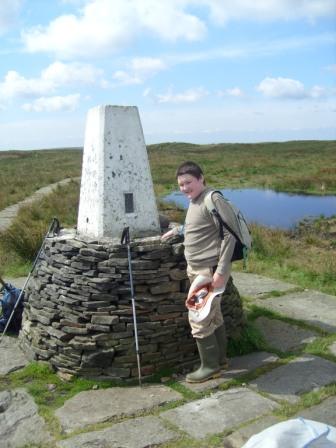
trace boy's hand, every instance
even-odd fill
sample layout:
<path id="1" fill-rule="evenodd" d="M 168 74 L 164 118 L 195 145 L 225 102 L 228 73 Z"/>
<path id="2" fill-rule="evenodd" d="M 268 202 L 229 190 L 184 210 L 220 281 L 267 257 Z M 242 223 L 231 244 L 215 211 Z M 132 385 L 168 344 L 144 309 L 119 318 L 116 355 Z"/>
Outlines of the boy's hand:
<path id="1" fill-rule="evenodd" d="M 219 289 L 223 287 L 225 282 L 224 276 L 215 272 L 213 276 L 212 285 L 213 288 L 215 289 Z"/>
<path id="2" fill-rule="evenodd" d="M 161 236 L 161 241 L 164 241 L 169 238 L 173 236 L 174 233 L 172 229 L 170 230 Z"/>

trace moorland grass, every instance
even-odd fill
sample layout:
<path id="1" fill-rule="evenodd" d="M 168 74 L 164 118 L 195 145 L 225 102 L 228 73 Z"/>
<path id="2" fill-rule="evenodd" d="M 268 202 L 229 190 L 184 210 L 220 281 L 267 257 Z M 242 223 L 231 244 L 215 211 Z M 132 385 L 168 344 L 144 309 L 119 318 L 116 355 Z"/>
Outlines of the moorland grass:
<path id="1" fill-rule="evenodd" d="M 0 211 L 8 206 L 19 202 L 32 194 L 37 190 L 45 186 L 66 178 L 78 177 L 81 173 L 82 150 L 74 148 L 72 149 L 67 149 L 40 150 L 26 151 L 0 151 Z"/>
<path id="2" fill-rule="evenodd" d="M 316 289 L 336 296 L 336 251 L 335 247 L 336 241 L 336 217 L 328 219 L 319 218 L 306 225 L 302 225 L 293 231 L 286 231 L 255 225 L 251 226 L 254 244 L 248 263 L 248 272 L 260 274 L 283 280 L 305 288 Z"/>
<path id="3" fill-rule="evenodd" d="M 0 243 L 6 253 L 10 253 L 14 252 L 26 261 L 33 260 L 40 246 L 53 217 L 57 217 L 61 223 L 63 227 L 70 227 L 74 226 L 76 222 L 79 198 L 79 182 L 74 180 L 69 182 L 66 186 L 58 186 L 53 192 L 39 200 L 20 208 L 16 217 L 9 228 L 0 234 Z"/>
<path id="4" fill-rule="evenodd" d="M 178 165 L 185 160 L 193 160 L 203 166 L 209 184 L 217 188 L 244 188 L 249 187 L 268 188 L 280 191 L 311 193 L 316 194 L 336 192 L 336 141 L 290 141 L 281 143 L 233 144 L 215 144 L 199 145 L 187 143 L 165 143 L 147 146 L 156 195 L 160 196 L 176 190 L 175 171 Z M 23 199 L 42 187 L 65 178 L 80 176 L 81 170 L 82 152 L 81 148 L 25 151 L 0 151 L 0 210 Z"/>
<path id="5" fill-rule="evenodd" d="M 153 178 L 157 194 L 164 194 L 176 190 L 175 172 L 178 165 L 186 160 L 193 160 L 201 165 L 204 170 L 208 184 L 223 188 L 246 188 L 250 187 L 269 188 L 278 191 L 295 192 L 319 194 L 336 192 L 336 141 L 291 141 L 278 143 L 238 144 L 225 144 L 197 145 L 185 143 L 164 143 L 156 145 L 150 145 L 148 149 Z"/>

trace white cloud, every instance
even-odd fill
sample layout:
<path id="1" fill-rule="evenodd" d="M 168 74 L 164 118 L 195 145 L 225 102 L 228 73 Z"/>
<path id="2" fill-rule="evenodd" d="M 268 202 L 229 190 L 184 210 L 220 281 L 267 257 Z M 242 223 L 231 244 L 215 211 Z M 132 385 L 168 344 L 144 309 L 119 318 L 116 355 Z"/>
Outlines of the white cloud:
<path id="1" fill-rule="evenodd" d="M 164 39 L 170 41 L 174 41 L 181 38 L 191 41 L 198 40 L 203 37 L 206 31 L 206 27 L 204 23 L 200 18 L 185 11 L 187 7 L 195 2 L 192 0 L 171 0 L 167 1 L 149 0 L 134 0 L 132 2 L 138 13 L 138 19 L 143 27 L 150 30 Z"/>
<path id="2" fill-rule="evenodd" d="M 335 0 L 282 0 L 236 0 L 232 2 L 225 2 L 222 0 L 196 0 L 196 3 L 206 6 L 210 9 L 210 15 L 213 21 L 219 24 L 224 24 L 230 21 L 243 19 L 252 20 L 263 21 L 286 20 L 305 19 L 309 21 L 313 21 L 320 17 L 326 17 L 335 16 L 336 13 Z"/>
<path id="3" fill-rule="evenodd" d="M 134 75 L 122 70 L 119 70 L 113 73 L 113 79 L 117 81 L 118 83 L 126 85 L 135 84 L 141 84 L 142 82 L 138 77 Z"/>
<path id="4" fill-rule="evenodd" d="M 51 94 L 60 86 L 82 83 L 85 84 L 92 84 L 101 76 L 102 71 L 88 64 L 72 63 L 66 64 L 59 62 L 54 62 L 42 71 L 39 77 L 35 78 L 26 78 L 15 71 L 8 71 L 0 85 L 0 98 L 8 100 L 12 98 L 27 98 Z"/>
<path id="5" fill-rule="evenodd" d="M 297 99 L 306 97 L 307 95 L 303 84 L 299 81 L 287 78 L 277 77 L 279 78 L 273 78 L 267 77 L 257 86 L 257 90 L 267 97 L 280 98 L 292 98 Z"/>
<path id="6" fill-rule="evenodd" d="M 267 77 L 259 83 L 260 84 L 255 88 L 260 92 L 266 97 L 273 98 L 298 99 L 311 98 L 316 99 L 324 97 L 333 96 L 335 93 L 334 89 L 328 89 L 322 86 L 315 85 L 310 89 L 306 89 L 303 83 L 297 80 L 282 77 L 274 78 Z"/>
<path id="7" fill-rule="evenodd" d="M 100 70 L 89 64 L 76 63 L 76 62 L 66 64 L 58 61 L 56 61 L 43 70 L 41 74 L 41 79 L 48 80 L 52 82 L 56 85 L 63 85 L 77 83 L 92 84 L 96 82 L 97 78 L 101 76 L 103 72 Z"/>
<path id="8" fill-rule="evenodd" d="M 25 103 L 22 107 L 25 111 L 32 112 L 30 111 L 39 112 L 46 112 L 65 111 L 74 110 L 78 105 L 80 98 L 80 94 L 72 94 L 70 95 L 64 96 L 42 97 L 37 99 L 31 103 Z"/>
<path id="9" fill-rule="evenodd" d="M 309 91 L 309 95 L 313 98 L 320 98 L 328 95 L 328 94 L 327 90 L 323 87 L 316 85 L 317 86 L 313 86 L 311 90 Z"/>
<path id="10" fill-rule="evenodd" d="M 47 27 L 38 26 L 22 32 L 23 43 L 28 52 L 48 52 L 55 53 L 62 58 L 85 57 L 90 57 L 106 53 L 116 52 L 120 50 L 142 32 L 151 32 L 162 39 L 174 41 L 178 39 L 195 40 L 200 39 L 204 35 L 206 28 L 203 22 L 198 18 L 184 11 L 183 4 L 180 0 L 172 0 L 168 2 L 161 2 L 154 0 L 101 0 L 91 0 L 75 15 L 62 15 L 51 21 Z"/>
<path id="11" fill-rule="evenodd" d="M 72 0 L 73 5 L 78 7 L 76 14 L 59 15 L 46 26 L 38 26 L 22 31 L 22 39 L 27 52 L 48 52 L 53 53 L 62 58 L 90 57 L 119 51 L 134 40 L 138 36 L 149 33 L 164 40 L 171 41 L 182 39 L 189 41 L 201 40 L 206 35 L 208 17 L 204 16 L 204 11 L 208 11 L 211 20 L 220 25 L 224 25 L 228 22 L 241 20 L 254 21 L 265 21 L 305 19 L 313 21 L 321 17 L 331 17 L 336 15 L 335 0 L 236 0 L 232 2 L 220 0 L 167 0 L 163 1 L 153 0 L 89 0 L 82 2 Z"/>
<path id="12" fill-rule="evenodd" d="M 220 96 L 227 96 L 240 97 L 244 96 L 244 94 L 243 90 L 238 87 L 234 87 L 234 88 L 227 89 L 223 91 L 219 91 L 218 94 Z"/>
<path id="13" fill-rule="evenodd" d="M 113 78 L 122 84 L 141 84 L 149 78 L 153 76 L 159 72 L 167 68 L 166 64 L 160 59 L 156 58 L 145 57 L 141 58 L 134 58 L 129 64 L 129 72 L 121 70 L 117 71 L 113 74 Z"/>
<path id="14" fill-rule="evenodd" d="M 271 102 L 262 100 L 258 102 L 248 103 L 235 102 L 228 105 L 223 104 L 215 107 L 208 104 L 192 104 L 183 108 L 179 106 L 145 111 L 141 113 L 146 142 L 175 141 L 177 133 L 180 141 L 186 141 L 207 143 L 236 141 L 240 142 L 259 141 L 276 141 L 296 139 L 335 139 L 336 134 L 335 125 L 335 114 L 330 113 L 331 102 L 321 102 L 317 110 L 314 102 L 309 102 L 300 108 L 296 102 Z"/>
<path id="15" fill-rule="evenodd" d="M 192 89 L 188 89 L 183 92 L 179 93 L 173 93 L 172 89 L 169 89 L 166 93 L 160 94 L 155 95 L 156 100 L 160 103 L 193 103 L 198 101 L 209 94 L 203 87 L 199 87 Z"/>
<path id="16" fill-rule="evenodd" d="M 12 26 L 16 19 L 22 5 L 22 0 L 1 0 L 0 5 L 0 34 L 4 33 Z"/>
<path id="17" fill-rule="evenodd" d="M 16 71 L 12 70 L 13 71 L 8 71 L 3 80 L 0 84 L 0 98 L 9 99 L 15 97 L 30 97 L 39 95 L 43 95 L 49 93 L 54 90 L 54 83 L 47 79 L 35 78 L 27 79 L 22 76 Z"/>

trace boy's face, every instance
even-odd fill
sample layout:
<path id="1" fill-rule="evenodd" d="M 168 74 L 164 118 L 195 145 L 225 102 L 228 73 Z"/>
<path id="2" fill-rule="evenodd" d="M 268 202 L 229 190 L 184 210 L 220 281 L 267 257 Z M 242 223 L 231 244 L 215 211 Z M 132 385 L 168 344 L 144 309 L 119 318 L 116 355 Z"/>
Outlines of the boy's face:
<path id="1" fill-rule="evenodd" d="M 177 181 L 181 192 L 185 194 L 190 200 L 197 198 L 202 192 L 205 188 L 204 183 L 204 179 L 202 175 L 199 179 L 189 174 L 183 174 L 185 175 L 178 176 Z"/>

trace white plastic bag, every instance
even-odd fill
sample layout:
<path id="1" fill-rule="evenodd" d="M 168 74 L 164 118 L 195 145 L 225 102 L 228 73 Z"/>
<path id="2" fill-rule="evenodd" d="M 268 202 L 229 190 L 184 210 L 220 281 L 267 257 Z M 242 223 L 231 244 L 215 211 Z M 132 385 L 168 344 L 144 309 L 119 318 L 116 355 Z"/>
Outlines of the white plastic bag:
<path id="1" fill-rule="evenodd" d="M 251 437 L 242 448 L 336 448 L 336 428 L 327 424 L 305 419 L 300 417 L 295 419 L 288 420 L 274 425 Z"/>

